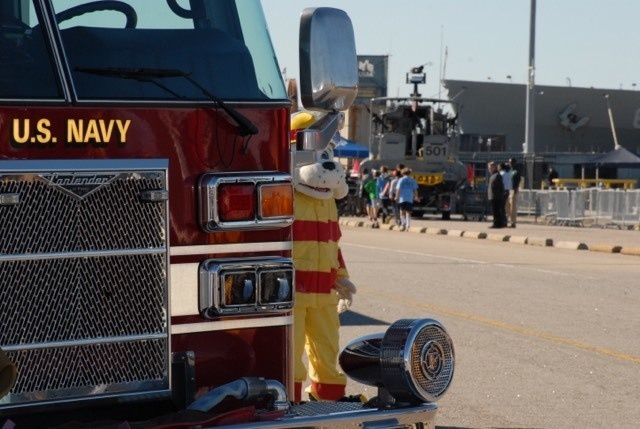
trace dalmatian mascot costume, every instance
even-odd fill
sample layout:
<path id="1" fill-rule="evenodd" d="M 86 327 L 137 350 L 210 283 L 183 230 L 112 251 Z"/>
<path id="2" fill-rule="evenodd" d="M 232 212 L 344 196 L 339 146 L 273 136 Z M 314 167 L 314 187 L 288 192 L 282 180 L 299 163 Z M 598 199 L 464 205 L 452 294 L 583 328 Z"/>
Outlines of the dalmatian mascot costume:
<path id="1" fill-rule="evenodd" d="M 345 311 L 351 304 L 356 289 L 349 279 L 339 246 L 340 232 L 336 202 L 348 194 L 345 169 L 334 159 L 333 150 L 340 136 L 337 131 L 324 148 L 315 151 L 315 157 L 311 155 L 304 165 L 297 162 L 294 171 L 295 204 L 294 208 L 295 218 L 293 226 L 293 258 L 296 269 L 295 283 L 296 289 L 294 316 L 295 403 L 302 400 L 302 386 L 309 375 L 311 384 L 306 390 L 310 400 L 345 400 L 346 376 L 336 368 L 339 350 L 339 312 Z M 292 140 L 296 139 L 296 132 L 312 125 L 318 119 L 312 113 L 304 111 L 293 114 L 291 120 Z M 302 359 L 306 350 L 309 363 L 308 373 Z"/>

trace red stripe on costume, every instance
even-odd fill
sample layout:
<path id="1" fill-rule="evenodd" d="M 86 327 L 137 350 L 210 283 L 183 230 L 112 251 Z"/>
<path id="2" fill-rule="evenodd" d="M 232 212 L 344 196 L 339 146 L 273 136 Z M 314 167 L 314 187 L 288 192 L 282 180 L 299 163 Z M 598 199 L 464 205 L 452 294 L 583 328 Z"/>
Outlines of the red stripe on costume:
<path id="1" fill-rule="evenodd" d="M 295 219 L 293 226 L 293 234 L 294 240 L 299 241 L 335 242 L 339 241 L 341 234 L 339 223 L 335 221 L 321 222 L 319 221 Z"/>
<path id="2" fill-rule="evenodd" d="M 338 277 L 347 277 L 346 266 L 342 254 L 340 247 L 338 250 L 338 259 L 340 270 L 340 276 Z"/>
<path id="3" fill-rule="evenodd" d="M 296 290 L 297 292 L 312 293 L 320 293 L 325 294 L 332 293 L 337 277 L 337 271 L 333 270 L 330 272 L 308 271 L 303 271 L 297 270 L 295 276 Z"/>
<path id="4" fill-rule="evenodd" d="M 325 384 L 312 381 L 311 384 L 313 393 L 314 391 L 320 400 L 338 401 L 340 399 L 345 395 L 345 385 L 337 384 Z"/>

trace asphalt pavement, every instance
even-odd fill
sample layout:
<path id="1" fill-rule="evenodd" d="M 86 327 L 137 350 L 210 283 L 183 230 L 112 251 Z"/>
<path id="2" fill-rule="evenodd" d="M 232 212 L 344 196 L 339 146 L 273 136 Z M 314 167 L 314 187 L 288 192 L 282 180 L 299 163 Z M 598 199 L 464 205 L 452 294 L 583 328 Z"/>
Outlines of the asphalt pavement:
<path id="1" fill-rule="evenodd" d="M 412 219 L 410 230 L 402 232 L 393 222 L 388 224 L 379 223 L 380 233 L 416 233 L 451 236 L 453 238 L 462 238 L 482 239 L 553 248 L 571 249 L 581 251 L 593 251 L 640 256 L 640 230 L 639 226 L 620 228 L 596 226 L 564 226 L 546 222 L 532 216 L 520 216 L 515 228 L 491 229 L 491 221 L 463 220 L 460 216 L 452 215 L 451 220 L 443 220 L 438 216 L 426 216 L 421 219 Z M 340 226 L 345 227 L 358 227 L 373 228 L 373 223 L 365 217 L 353 217 L 345 216 L 340 218 Z"/>

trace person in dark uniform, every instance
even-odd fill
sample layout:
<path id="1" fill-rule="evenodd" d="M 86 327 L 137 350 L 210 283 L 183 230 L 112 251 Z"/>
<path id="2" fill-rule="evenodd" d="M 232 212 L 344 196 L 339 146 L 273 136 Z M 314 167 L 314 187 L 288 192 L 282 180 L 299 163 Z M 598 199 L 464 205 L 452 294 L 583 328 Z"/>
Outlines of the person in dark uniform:
<path id="1" fill-rule="evenodd" d="M 501 228 L 505 227 L 504 196 L 504 183 L 502 178 L 498 171 L 496 164 L 493 162 L 489 162 L 488 167 L 490 175 L 487 189 L 488 195 L 488 199 L 490 202 L 492 210 L 493 224 L 489 228 Z"/>
<path id="2" fill-rule="evenodd" d="M 549 188 L 553 187 L 556 185 L 553 183 L 553 179 L 557 179 L 559 176 L 557 172 L 553 167 L 549 167 L 548 172 L 547 180 L 547 184 Z"/>

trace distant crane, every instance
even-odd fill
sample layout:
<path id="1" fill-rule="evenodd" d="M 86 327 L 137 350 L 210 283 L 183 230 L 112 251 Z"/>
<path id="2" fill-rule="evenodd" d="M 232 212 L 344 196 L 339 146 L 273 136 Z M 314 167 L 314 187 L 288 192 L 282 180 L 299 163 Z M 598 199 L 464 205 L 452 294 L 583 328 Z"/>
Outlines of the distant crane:
<path id="1" fill-rule="evenodd" d="M 609 98 L 609 94 L 605 94 L 604 97 L 606 101 L 607 105 L 607 107 L 610 123 L 612 133 L 614 142 L 614 149 L 618 150 L 620 146 L 617 139 L 617 135 L 615 127 L 614 122 L 612 111 Z"/>

